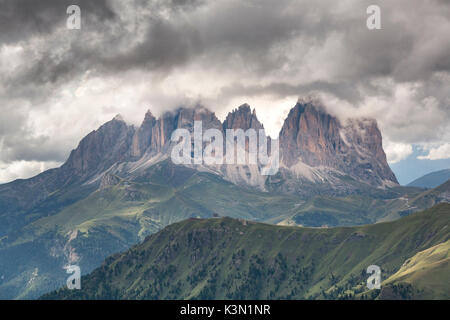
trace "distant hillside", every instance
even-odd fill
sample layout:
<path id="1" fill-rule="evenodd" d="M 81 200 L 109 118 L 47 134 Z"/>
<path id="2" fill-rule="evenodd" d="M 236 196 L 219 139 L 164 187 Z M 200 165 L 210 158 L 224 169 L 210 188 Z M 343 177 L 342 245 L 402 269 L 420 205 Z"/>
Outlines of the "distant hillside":
<path id="1" fill-rule="evenodd" d="M 433 206 L 438 203 L 443 202 L 450 203 L 450 180 L 437 187 L 423 192 L 416 196 L 415 198 L 411 199 L 409 209 L 414 210 L 418 208 L 428 208 Z M 409 214 L 406 211 L 405 214 Z"/>
<path id="2" fill-rule="evenodd" d="M 161 231 L 146 238 L 144 242 L 123 253 L 111 256 L 99 268 L 81 279 L 82 290 L 63 289 L 44 295 L 43 299 L 344 299 L 359 298 L 368 299 L 392 297 L 382 290 L 366 291 L 366 268 L 374 263 L 382 268 L 382 279 L 387 279 L 382 285 L 396 294 L 397 298 L 408 299 L 418 297 L 426 291 L 426 298 L 450 299 L 450 283 L 445 277 L 435 292 L 431 287 L 437 281 L 432 275 L 434 271 L 445 274 L 448 269 L 448 242 L 450 238 L 450 204 L 442 203 L 428 210 L 391 222 L 356 227 L 320 228 L 282 227 L 228 218 L 208 219 L 190 219 L 170 225 Z"/>
<path id="3" fill-rule="evenodd" d="M 427 174 L 413 181 L 406 186 L 408 186 L 426 188 L 434 188 L 444 183 L 449 180 L 450 180 L 450 169 L 446 169 Z"/>

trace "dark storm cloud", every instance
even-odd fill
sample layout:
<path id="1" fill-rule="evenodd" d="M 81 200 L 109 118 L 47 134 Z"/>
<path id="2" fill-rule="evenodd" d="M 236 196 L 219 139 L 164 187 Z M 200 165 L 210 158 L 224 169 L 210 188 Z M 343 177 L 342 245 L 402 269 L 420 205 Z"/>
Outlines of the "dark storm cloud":
<path id="1" fill-rule="evenodd" d="M 15 135 L 11 136 L 3 143 L 2 148 L 3 149 L 2 160 L 6 162 L 17 160 L 34 161 L 56 161 L 60 162 L 67 159 L 67 155 L 64 146 L 56 144 L 48 136 L 30 137 L 29 133 L 24 135 Z"/>
<path id="2" fill-rule="evenodd" d="M 62 150 L 62 146 L 58 145 L 56 141 L 51 141 L 50 137 L 42 135 L 36 137 L 33 133 L 31 129 L 27 124 L 28 117 L 27 110 L 16 105 L 3 105 L 2 110 L 2 115 L 0 118 L 0 136 L 1 160 L 5 162 L 13 161 L 18 159 L 23 160 L 52 161 L 62 161 L 68 156 Z"/>
<path id="3" fill-rule="evenodd" d="M 50 5 L 56 1 L 49 0 L 39 6 L 37 12 L 33 11 L 32 1 L 22 1 L 28 5 L 10 11 L 28 22 L 24 25 L 12 26 L 6 32 L 8 39 L 23 44 L 28 52 L 28 63 L 20 66 L 12 76 L 4 80 L 11 94 L 20 86 L 18 95 L 22 95 L 24 86 L 31 85 L 35 89 L 40 90 L 48 84 L 60 85 L 89 70 L 101 74 L 111 74 L 136 68 L 152 70 L 167 70 L 188 61 L 200 51 L 201 44 L 198 38 L 198 32 L 188 25 L 176 25 L 160 16 L 160 12 L 169 6 L 175 12 L 191 9 L 202 2 L 198 1 L 184 1 L 176 0 L 150 5 L 149 12 L 139 15 L 139 11 L 150 4 L 142 1 L 129 1 L 125 4 L 131 11 L 128 15 L 120 16 L 114 12 L 114 8 L 109 1 L 77 1 L 81 8 L 82 24 L 81 30 L 77 31 L 67 30 L 64 24 L 67 18 L 64 1 L 56 6 Z M 48 40 L 39 50 L 35 50 L 33 43 L 29 48 L 24 40 L 32 36 L 37 36 Z M 127 28 L 137 23 L 138 18 L 145 27 L 143 31 L 138 31 L 134 28 Z M 142 36 L 145 40 L 137 42 L 132 40 Z M 5 25 L 16 18 L 5 19 Z M 61 33 L 55 38 L 50 32 Z M 109 23 L 102 23 L 107 19 Z"/>
<path id="4" fill-rule="evenodd" d="M 144 42 L 138 44 L 128 51 L 110 56 L 98 56 L 97 60 L 98 66 L 102 66 L 102 71 L 106 73 L 121 71 L 125 71 L 131 68 L 142 68 L 150 70 L 167 70 L 173 67 L 187 62 L 193 57 L 201 52 L 201 43 L 197 32 L 187 25 L 182 32 L 163 19 L 152 23 L 152 25 L 146 30 Z"/>
<path id="5" fill-rule="evenodd" d="M 227 99 L 227 97 L 240 96 L 272 95 L 281 98 L 288 96 L 305 95 L 313 91 L 321 91 L 330 92 L 348 101 L 359 101 L 362 97 L 360 92 L 357 87 L 345 84 L 346 83 L 334 83 L 322 81 L 316 81 L 306 84 L 300 84 L 298 85 L 281 82 L 276 82 L 265 85 L 253 85 L 247 86 L 240 84 L 235 84 L 222 88 L 220 94 L 223 99 Z"/>
<path id="6" fill-rule="evenodd" d="M 78 35 L 60 39 L 60 45 L 68 48 L 62 52 L 54 53 L 57 42 L 49 40 L 49 46 L 31 58 L 29 64 L 20 69 L 9 82 L 11 86 L 30 82 L 34 85 L 67 81 L 89 70 L 108 74 L 134 69 L 142 69 L 161 72 L 169 72 L 175 67 L 203 59 L 212 67 L 226 65 L 233 68 L 233 62 L 237 57 L 244 61 L 254 74 L 263 76 L 278 71 L 283 65 L 290 64 L 295 71 L 295 63 L 301 63 L 305 51 L 298 52 L 297 59 L 288 58 L 282 50 L 289 50 L 289 41 L 304 42 L 304 46 L 322 46 L 331 34 L 338 34 L 344 44 L 337 56 L 328 55 L 328 59 L 336 59 L 335 79 L 323 79 L 330 84 L 322 86 L 331 88 L 342 87 L 334 83 L 345 81 L 348 86 L 366 79 L 382 76 L 391 76 L 400 81 L 414 81 L 426 79 L 435 72 L 450 70 L 450 42 L 441 40 L 448 37 L 448 30 L 436 27 L 429 31 L 430 25 L 418 22 L 417 18 L 426 19 L 450 19 L 449 7 L 447 2 L 432 1 L 432 6 L 421 13 L 410 17 L 409 23 L 393 13 L 410 10 L 407 1 L 399 1 L 393 5 L 391 1 L 381 1 L 383 30 L 369 31 L 365 26 L 365 9 L 370 1 L 361 1 L 345 11 L 335 12 L 340 7 L 329 2 L 294 2 L 285 0 L 277 1 L 250 1 L 208 2 L 209 6 L 203 1 L 173 1 L 150 3 L 140 2 L 128 2 L 139 10 L 142 29 L 138 35 L 123 26 L 137 17 L 131 16 L 119 18 L 112 5 L 106 1 L 81 1 L 82 13 L 103 19 L 117 19 L 108 25 L 100 23 L 84 26 Z M 33 10 L 33 1 L 21 0 L 14 6 L 4 23 L 9 25 L 7 37 L 18 41 L 36 33 L 60 30 L 65 19 L 64 8 L 65 4 L 49 0 L 43 1 Z M 436 40 L 424 38 L 427 32 L 432 33 Z M 171 8 L 169 18 L 163 14 L 167 8 Z M 141 36 L 143 41 L 135 42 L 129 40 Z M 195 11 L 198 6 L 207 8 L 202 12 Z M 20 20 L 26 21 L 23 26 L 17 25 Z M 17 1 L 7 1 L 10 7 Z M 423 28 L 423 35 L 418 28 Z M 339 94 L 342 90 L 333 92 Z"/>
<path id="7" fill-rule="evenodd" d="M 0 0 L 0 43 L 8 43 L 21 41 L 25 41 L 32 36 L 49 34 L 57 28 L 64 26 L 67 18 L 66 10 L 69 5 L 77 5 L 85 9 L 86 15 L 83 15 L 84 22 L 88 23 L 99 22 L 110 20 L 115 18 L 115 14 L 107 0 L 57 0 Z"/>

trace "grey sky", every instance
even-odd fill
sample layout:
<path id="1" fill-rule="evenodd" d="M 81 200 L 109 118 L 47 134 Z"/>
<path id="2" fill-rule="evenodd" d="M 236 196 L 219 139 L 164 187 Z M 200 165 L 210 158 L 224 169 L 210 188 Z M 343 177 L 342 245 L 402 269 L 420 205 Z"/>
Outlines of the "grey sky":
<path id="1" fill-rule="evenodd" d="M 93 1 L 81 0 L 0 0 L 0 158 L 0 182 L 31 175 L 62 162 L 83 136 L 120 112 L 130 122 L 138 124 L 149 107 L 155 115 L 178 106 L 200 102 L 223 118 L 229 110 L 245 102 L 256 108 L 259 117 L 272 135 L 276 135 L 288 111 L 295 103 L 298 97 L 313 93 L 320 95 L 331 113 L 343 118 L 351 116 L 369 116 L 377 119 L 382 130 L 386 151 L 391 162 L 399 161 L 412 153 L 412 144 L 421 145 L 429 159 L 450 158 L 450 2 L 439 0 L 422 1 L 418 0 L 375 1 L 347 0 L 342 1 L 238 0 Z M 368 30 L 366 26 L 366 9 L 371 3 L 381 6 L 382 30 Z M 66 25 L 66 7 L 77 3 L 81 8 L 82 23 L 81 30 L 67 30 Z"/>

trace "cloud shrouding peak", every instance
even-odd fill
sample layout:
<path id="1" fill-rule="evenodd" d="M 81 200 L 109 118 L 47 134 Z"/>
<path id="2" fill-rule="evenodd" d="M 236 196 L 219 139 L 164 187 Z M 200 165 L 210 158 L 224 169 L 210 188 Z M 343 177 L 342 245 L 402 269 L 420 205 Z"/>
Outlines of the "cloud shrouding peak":
<path id="1" fill-rule="evenodd" d="M 41 162 L 48 164 L 62 162 L 81 137 L 118 113 L 137 124 L 149 107 L 156 116 L 180 106 L 199 102 L 223 118 L 229 110 L 245 102 L 256 108 L 259 117 L 271 135 L 278 133 L 284 119 L 299 97 L 313 93 L 321 96 L 330 112 L 340 117 L 365 116 L 376 118 L 381 128 L 389 159 L 394 162 L 408 154 L 413 143 L 429 146 L 429 159 L 450 155 L 445 150 L 450 140 L 450 41 L 450 2 L 436 0 L 360 1 L 227 0 L 89 1 L 76 1 L 81 9 L 81 30 L 67 30 L 66 25 L 66 9 L 73 1 L 59 0 L 0 0 L 0 103 L 2 114 L 0 121 L 0 177 L 6 177 L 9 169 L 17 177 L 22 167 L 25 176 Z M 381 7 L 382 30 L 368 30 L 366 26 L 366 8 L 373 3 Z"/>

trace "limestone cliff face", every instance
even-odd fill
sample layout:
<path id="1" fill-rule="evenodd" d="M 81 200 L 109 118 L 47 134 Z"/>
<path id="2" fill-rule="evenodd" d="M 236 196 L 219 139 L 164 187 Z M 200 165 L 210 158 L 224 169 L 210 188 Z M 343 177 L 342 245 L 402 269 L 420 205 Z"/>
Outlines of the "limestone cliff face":
<path id="1" fill-rule="evenodd" d="M 312 102 L 299 102 L 290 112 L 280 132 L 280 144 L 281 160 L 284 165 L 289 168 L 300 162 L 312 167 L 318 167 L 322 166 L 336 169 L 361 181 L 378 186 L 386 182 L 398 183 L 394 175 L 388 165 L 382 145 L 382 138 L 375 119 L 349 119 L 343 124 L 335 117 L 325 112 L 323 107 Z"/>
<path id="2" fill-rule="evenodd" d="M 324 112 L 311 104 L 302 104 L 298 103 L 294 108 L 290 110 L 289 114 L 285 121 L 280 133 L 280 145 L 282 152 L 282 161 L 289 167 L 298 162 L 299 160 L 313 167 L 322 165 L 334 167 L 336 162 L 333 155 L 343 148 L 340 138 L 338 121 L 330 115 Z"/>
<path id="3" fill-rule="evenodd" d="M 170 138 L 170 134 L 175 128 L 175 116 L 171 113 L 166 113 L 158 119 L 152 129 L 151 141 L 150 148 L 155 152 L 161 152 L 164 145 Z"/>
<path id="4" fill-rule="evenodd" d="M 138 157 L 142 156 L 145 151 L 151 144 L 152 140 L 153 128 L 157 120 L 148 110 L 141 125 L 135 133 L 132 141 L 131 152 L 132 156 Z"/>

